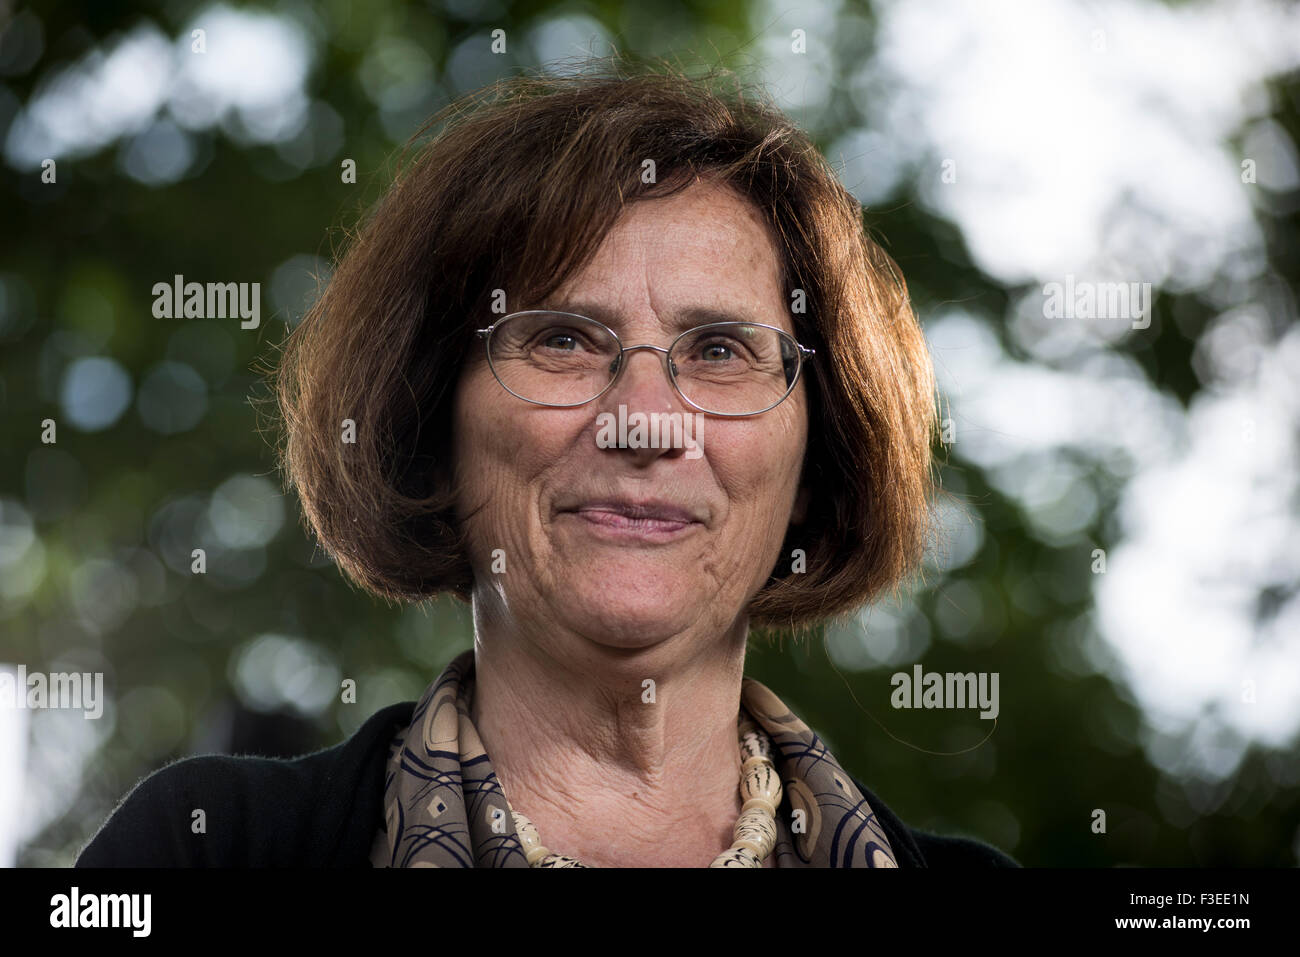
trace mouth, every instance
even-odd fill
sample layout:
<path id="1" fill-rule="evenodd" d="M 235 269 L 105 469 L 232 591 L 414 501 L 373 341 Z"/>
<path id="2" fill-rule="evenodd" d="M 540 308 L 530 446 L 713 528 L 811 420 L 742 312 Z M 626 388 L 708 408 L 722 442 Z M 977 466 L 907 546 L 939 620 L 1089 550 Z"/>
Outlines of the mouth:
<path id="1" fill-rule="evenodd" d="M 702 517 L 690 509 L 663 501 L 593 500 L 560 510 L 560 514 L 571 516 L 584 524 L 588 529 L 616 540 L 657 541 L 670 541 L 705 525 Z"/>

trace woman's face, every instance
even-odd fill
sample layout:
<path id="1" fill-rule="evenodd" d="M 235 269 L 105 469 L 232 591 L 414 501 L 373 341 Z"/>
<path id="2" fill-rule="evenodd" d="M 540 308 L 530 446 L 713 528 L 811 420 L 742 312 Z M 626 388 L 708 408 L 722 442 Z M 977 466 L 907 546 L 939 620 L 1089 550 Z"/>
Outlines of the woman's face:
<path id="1" fill-rule="evenodd" d="M 612 648 L 640 648 L 684 632 L 718 635 L 729 628 L 775 566 L 795 504 L 808 427 L 804 381 L 777 407 L 749 419 L 705 416 L 697 451 L 687 448 L 617 448 L 597 443 L 608 416 L 677 412 L 689 419 L 692 413 L 666 378 L 664 354 L 641 349 L 627 354 L 620 381 L 587 405 L 560 409 L 529 404 L 503 390 L 484 360 L 469 362 L 457 389 L 454 455 L 480 610 L 490 616 L 504 615 L 531 634 L 552 633 L 554 624 Z M 602 320 L 628 345 L 648 343 L 667 348 L 679 331 L 709 320 L 685 318 L 686 311 L 707 308 L 793 331 L 786 292 L 779 284 L 778 253 L 755 208 L 724 187 L 699 182 L 671 197 L 634 203 L 610 232 L 592 262 L 545 304 Z M 677 508 L 688 520 L 655 520 L 626 514 L 631 506 L 650 504 L 651 511 Z M 511 311 L 536 306 L 510 302 Z"/>

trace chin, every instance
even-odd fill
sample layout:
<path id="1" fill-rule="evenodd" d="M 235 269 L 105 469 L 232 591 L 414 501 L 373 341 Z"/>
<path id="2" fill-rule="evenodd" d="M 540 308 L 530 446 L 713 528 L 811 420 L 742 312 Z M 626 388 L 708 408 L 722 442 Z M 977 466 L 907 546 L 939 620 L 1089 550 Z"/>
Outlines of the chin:
<path id="1" fill-rule="evenodd" d="M 691 594 L 692 586 L 682 582 L 675 575 L 672 583 L 657 588 L 648 578 L 632 579 L 601 576 L 600 578 L 561 592 L 567 596 L 559 615 L 574 631 L 591 636 L 601 644 L 610 647 L 629 650 L 651 646 L 685 630 L 698 618 L 696 605 Z"/>

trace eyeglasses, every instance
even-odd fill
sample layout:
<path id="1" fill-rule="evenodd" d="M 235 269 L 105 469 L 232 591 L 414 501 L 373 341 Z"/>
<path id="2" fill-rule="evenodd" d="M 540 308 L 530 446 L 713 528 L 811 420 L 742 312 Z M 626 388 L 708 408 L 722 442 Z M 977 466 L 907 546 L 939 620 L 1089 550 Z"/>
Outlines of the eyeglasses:
<path id="1" fill-rule="evenodd" d="M 592 401 L 613 385 L 626 365 L 626 354 L 642 348 L 665 354 L 668 378 L 682 399 L 695 410 L 719 416 L 748 416 L 768 411 L 786 398 L 794 388 L 804 361 L 815 354 L 781 329 L 760 323 L 724 322 L 701 325 L 679 334 L 667 348 L 651 345 L 624 346 L 616 333 L 601 323 L 577 314 L 545 310 L 529 310 L 508 315 L 486 328 L 477 330 L 478 337 L 484 339 L 489 365 L 501 386 L 514 396 L 534 404 L 555 407 L 575 407 Z"/>

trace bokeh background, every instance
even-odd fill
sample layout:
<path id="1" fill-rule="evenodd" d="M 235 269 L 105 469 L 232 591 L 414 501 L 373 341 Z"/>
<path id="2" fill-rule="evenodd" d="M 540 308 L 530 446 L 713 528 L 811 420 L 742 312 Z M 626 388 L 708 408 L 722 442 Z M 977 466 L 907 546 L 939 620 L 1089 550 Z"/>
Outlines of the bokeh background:
<path id="1" fill-rule="evenodd" d="M 1295 315 L 1300 259 L 1300 6 L 1257 2 L 1033 2 L 520 2 L 469 0 L 217 4 L 145 1 L 0 5 L 0 666 L 105 673 L 106 712 L 0 710 L 0 865 L 65 866 L 141 776 L 180 756 L 211 751 L 295 755 L 339 742 L 380 706 L 415 698 L 471 637 L 467 608 L 448 599 L 417 606 L 389 606 L 353 588 L 306 535 L 274 469 L 260 370 L 316 291 L 344 234 L 390 181 L 398 149 L 447 101 L 520 69 L 572 70 L 587 55 L 663 56 L 692 73 L 720 64 L 763 86 L 819 143 L 907 278 L 939 371 L 947 423 L 940 528 L 922 582 L 803 643 L 754 641 L 748 662 L 909 825 L 987 839 L 1029 865 L 1296 865 L 1300 858 L 1300 337 Z M 890 676 L 917 663 L 929 671 L 998 672 L 1001 702 L 996 729 L 970 712 L 893 710 Z M 260 282 L 263 321 L 154 319 L 152 285 L 178 274 L 200 281 Z M 1151 323 L 1044 317 L 1044 286 L 1067 279 L 1152 283 Z M 192 548 L 207 550 L 207 574 L 191 574 Z M 356 704 L 339 700 L 346 678 L 357 681 Z M 57 421 L 57 442 L 40 441 L 44 419 Z"/>

